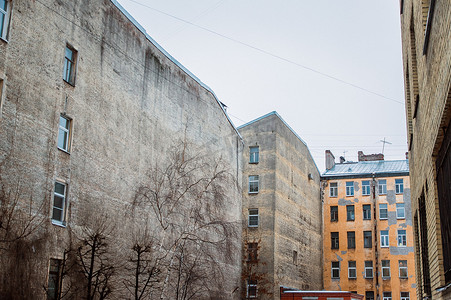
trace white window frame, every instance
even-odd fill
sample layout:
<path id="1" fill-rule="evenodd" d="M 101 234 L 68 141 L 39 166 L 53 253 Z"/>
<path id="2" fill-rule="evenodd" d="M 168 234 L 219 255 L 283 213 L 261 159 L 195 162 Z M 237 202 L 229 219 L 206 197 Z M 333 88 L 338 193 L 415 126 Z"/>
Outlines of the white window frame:
<path id="1" fill-rule="evenodd" d="M 405 219 L 405 203 L 396 203 L 396 211 L 397 219 Z M 400 213 L 401 211 L 402 213 L 402 214 Z"/>
<path id="2" fill-rule="evenodd" d="M 259 209 L 257 208 L 250 208 L 252 209 L 248 209 L 248 227 L 258 227 L 259 225 Z M 254 223 L 255 221 L 256 223 L 256 224 Z M 250 224 L 253 223 L 255 224 Z"/>
<path id="3" fill-rule="evenodd" d="M 65 225 L 66 221 L 67 203 L 67 184 L 63 182 L 59 181 L 55 181 L 53 193 L 52 217 L 52 223 L 56 225 L 66 226 Z M 56 190 L 56 186 L 57 184 L 62 185 L 64 188 L 64 194 L 57 193 Z M 61 211 L 61 219 L 55 219 L 53 210 L 54 211 L 55 209 L 59 211 Z M 55 206 L 55 199 L 58 198 L 62 199 L 61 204 L 62 202 L 62 207 Z"/>
<path id="4" fill-rule="evenodd" d="M 58 138 L 57 145 L 58 149 L 59 149 L 68 153 L 70 152 L 71 137 L 72 119 L 64 115 L 60 115 L 58 126 Z M 66 141 L 66 147 L 63 145 L 60 146 L 60 138 L 62 134 L 65 137 Z M 61 124 L 61 119 L 63 119 L 67 121 L 68 128 L 63 127 Z"/>
<path id="5" fill-rule="evenodd" d="M 6 5 L 6 11 L 1 8 L 0 9 L 0 15 L 3 15 L 4 18 L 2 23 L 0 25 L 0 39 L 5 40 L 3 41 L 8 41 L 9 28 L 11 16 L 11 5 L 12 5 L 10 0 L 7 0 L 5 1 Z"/>
<path id="6" fill-rule="evenodd" d="M 407 245 L 407 236 L 406 232 L 408 232 L 404 229 L 398 229 L 397 232 L 398 247 L 406 247 Z"/>
<path id="7" fill-rule="evenodd" d="M 371 194 L 370 181 L 362 181 L 362 195 L 365 196 L 369 196 Z M 366 183 L 368 184 L 363 184 Z"/>
<path id="8" fill-rule="evenodd" d="M 354 182 L 352 181 L 348 181 L 350 182 L 346 182 L 346 195 L 347 197 L 351 197 L 354 196 Z"/>
<path id="9" fill-rule="evenodd" d="M 392 293 L 390 292 L 383 292 L 383 300 L 392 300 Z"/>
<path id="10" fill-rule="evenodd" d="M 410 293 L 408 292 L 400 292 L 400 300 L 410 300 Z"/>
<path id="11" fill-rule="evenodd" d="M 387 193 L 387 186 L 386 179 L 380 179 L 378 182 L 378 194 L 381 195 L 386 195 Z"/>
<path id="12" fill-rule="evenodd" d="M 387 220 L 388 218 L 388 204 L 384 203 L 380 203 L 379 206 L 379 219 L 382 220 Z M 385 211 L 385 215 L 387 216 L 383 217 L 382 218 L 381 212 L 384 211 Z"/>
<path id="13" fill-rule="evenodd" d="M 395 179 L 395 190 L 396 194 L 403 194 L 403 180 L 402 178 L 400 179 Z"/>
<path id="14" fill-rule="evenodd" d="M 382 266 L 381 271 L 382 269 L 382 276 L 383 280 L 385 278 L 389 278 L 391 277 L 390 270 L 390 260 L 382 260 L 381 264 Z M 388 272 L 388 275 L 384 275 L 384 270 Z M 384 266 L 384 262 L 388 262 L 388 265 Z"/>
<path id="15" fill-rule="evenodd" d="M 332 182 L 331 184 L 330 182 L 329 195 L 331 197 L 338 197 L 338 183 L 336 182 Z"/>
<path id="16" fill-rule="evenodd" d="M 373 261 L 364 261 L 365 265 L 364 270 L 365 278 L 373 278 Z M 371 274 L 369 277 L 368 275 L 368 271 L 372 273 Z M 367 266 L 368 264 L 366 263 L 371 263 L 371 266 Z"/>
<path id="17" fill-rule="evenodd" d="M 339 279 L 340 277 L 340 262 L 338 261 L 332 261 L 331 264 L 331 279 Z M 337 271 L 338 277 L 334 277 L 334 271 Z M 334 263 L 339 265 L 337 266 L 339 267 L 335 266 L 334 268 Z"/>
<path id="18" fill-rule="evenodd" d="M 247 283 L 246 297 L 249 298 L 257 298 L 258 293 L 257 280 L 248 280 Z M 250 291 L 251 288 L 255 288 L 255 295 L 250 295 L 249 291 Z"/>
<path id="19" fill-rule="evenodd" d="M 389 247 L 389 230 L 381 230 L 380 233 L 381 244 L 381 248 Z"/>
<path id="20" fill-rule="evenodd" d="M 259 175 L 249 175 L 248 179 L 249 181 L 249 194 L 255 194 L 259 193 Z M 252 187 L 256 186 L 256 192 L 255 190 L 251 190 L 251 185 Z"/>
<path id="21" fill-rule="evenodd" d="M 64 58 L 63 79 L 64 81 L 73 86 L 75 86 L 76 72 L 77 62 L 78 52 L 71 45 L 67 44 L 66 43 Z M 66 53 L 68 49 L 72 54 L 72 58 L 67 57 Z"/>
<path id="22" fill-rule="evenodd" d="M 399 278 L 408 278 L 408 269 L 407 260 L 400 260 L 398 261 L 399 267 Z M 402 269 L 403 270 L 405 270 L 405 276 L 401 276 Z M 406 263 L 405 264 L 405 265 L 402 264 Z"/>
<path id="23" fill-rule="evenodd" d="M 355 279 L 357 278 L 357 274 L 356 261 L 348 261 L 348 278 L 351 279 Z M 354 276 L 352 276 L 351 272 L 353 271 L 354 272 Z M 351 266 L 351 263 L 354 263 L 354 266 Z"/>
<path id="24" fill-rule="evenodd" d="M 250 148 L 249 146 L 249 150 L 250 156 L 249 163 L 254 164 L 260 163 L 259 162 L 259 146 L 251 146 Z M 255 150 L 256 148 L 256 152 Z"/>

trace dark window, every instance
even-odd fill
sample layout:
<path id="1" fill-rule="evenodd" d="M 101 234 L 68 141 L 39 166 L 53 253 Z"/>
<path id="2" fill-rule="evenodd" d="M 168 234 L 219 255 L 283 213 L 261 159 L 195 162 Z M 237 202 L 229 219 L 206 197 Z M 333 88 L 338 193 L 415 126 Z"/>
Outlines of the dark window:
<path id="1" fill-rule="evenodd" d="M 332 263 L 331 274 L 331 278 L 334 279 L 340 278 L 340 262 L 338 261 L 333 261 Z"/>
<path id="2" fill-rule="evenodd" d="M 372 232 L 370 231 L 365 231 L 363 232 L 364 236 L 364 248 L 371 248 L 372 246 Z"/>
<path id="3" fill-rule="evenodd" d="M 250 175 L 249 178 L 249 193 L 258 193 L 259 191 L 259 176 L 257 175 Z"/>
<path id="4" fill-rule="evenodd" d="M 76 61 L 77 51 L 76 51 L 71 47 L 67 45 L 65 49 L 65 55 L 64 68 L 63 79 L 67 82 L 72 85 L 75 85 L 75 79 Z"/>
<path id="5" fill-rule="evenodd" d="M 450 216 L 451 208 L 451 131 L 450 126 L 446 131 L 445 137 L 441 147 L 439 153 L 436 163 L 438 198 L 440 214 L 440 225 L 441 229 L 443 266 L 444 270 L 445 280 L 446 284 L 451 282 L 451 214 Z"/>
<path id="6" fill-rule="evenodd" d="M 67 204 L 66 197 L 66 184 L 59 182 L 55 182 L 54 191 L 54 196 L 52 216 L 52 222 L 60 225 L 64 225 L 65 223 L 66 213 L 67 207 L 66 202 Z"/>
<path id="7" fill-rule="evenodd" d="M 257 280 L 248 280 L 247 289 L 247 298 L 256 298 L 257 296 Z"/>
<path id="8" fill-rule="evenodd" d="M 382 260 L 382 277 L 385 278 L 389 278 L 390 276 L 390 260 Z"/>
<path id="9" fill-rule="evenodd" d="M 370 204 L 367 204 L 363 205 L 363 220 L 371 220 L 371 206 Z"/>
<path id="10" fill-rule="evenodd" d="M 258 258 L 258 243 L 248 243 L 248 261 L 251 262 L 256 262 Z"/>
<path id="11" fill-rule="evenodd" d="M 428 244 L 428 239 L 427 226 L 426 211 L 424 193 L 420 196 L 419 203 L 418 202 L 419 208 L 419 225 L 420 239 L 420 243 L 422 270 L 423 291 L 427 297 L 431 297 L 431 293 L 430 272 L 429 267 Z"/>
<path id="12" fill-rule="evenodd" d="M 348 278 L 350 278 L 355 279 L 356 277 L 357 272 L 356 269 L 356 261 L 348 261 Z"/>
<path id="13" fill-rule="evenodd" d="M 248 212 L 248 226 L 251 227 L 258 227 L 259 225 L 259 210 L 257 209 L 249 209 Z"/>
<path id="14" fill-rule="evenodd" d="M 347 221 L 354 221 L 355 219 L 354 209 L 354 205 L 348 205 L 346 206 L 347 212 Z"/>
<path id="15" fill-rule="evenodd" d="M 366 291 L 365 294 L 365 300 L 374 300 L 374 291 Z"/>
<path id="16" fill-rule="evenodd" d="M 373 278 L 373 261 L 365 261 L 365 278 Z"/>
<path id="17" fill-rule="evenodd" d="M 355 247 L 355 232 L 353 231 L 348 231 L 347 234 L 348 245 L 348 249 L 354 249 Z"/>
<path id="18" fill-rule="evenodd" d="M 338 220 L 338 206 L 332 206 L 330 207 L 330 211 L 331 217 L 330 217 L 331 222 L 337 222 Z"/>
<path id="19" fill-rule="evenodd" d="M 331 249 L 338 249 L 339 247 L 339 233 L 337 232 L 331 232 Z"/>
<path id="20" fill-rule="evenodd" d="M 61 264 L 61 260 L 54 259 L 50 259 L 48 286 L 47 289 L 47 300 L 54 300 L 59 299 L 60 287 Z"/>
<path id="21" fill-rule="evenodd" d="M 383 300 L 392 300 L 392 293 L 390 292 L 383 292 Z"/>

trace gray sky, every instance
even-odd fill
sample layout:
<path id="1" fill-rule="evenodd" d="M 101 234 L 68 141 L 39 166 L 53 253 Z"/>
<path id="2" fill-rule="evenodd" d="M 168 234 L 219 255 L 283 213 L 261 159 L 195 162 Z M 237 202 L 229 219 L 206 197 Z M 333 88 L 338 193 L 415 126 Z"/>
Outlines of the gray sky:
<path id="1" fill-rule="evenodd" d="M 228 112 L 236 127 L 275 110 L 306 142 L 321 172 L 324 172 L 324 151 L 329 148 L 337 158 L 345 153 L 346 159 L 356 161 L 358 149 L 368 154 L 381 152 L 384 137 L 393 144 L 386 144 L 384 153 L 386 160 L 404 159 L 407 150 L 401 48 L 399 2 L 391 0 L 314 0 L 190 0 L 119 0 L 120 4 L 131 14 L 162 47 L 212 89 L 221 101 L 228 106 Z"/>

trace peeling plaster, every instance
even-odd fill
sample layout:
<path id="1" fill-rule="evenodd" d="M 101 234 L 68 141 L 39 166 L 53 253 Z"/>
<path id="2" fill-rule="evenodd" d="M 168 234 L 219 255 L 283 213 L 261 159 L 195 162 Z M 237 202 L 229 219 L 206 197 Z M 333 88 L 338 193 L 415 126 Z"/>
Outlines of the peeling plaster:
<path id="1" fill-rule="evenodd" d="M 357 193 L 359 191 L 360 187 L 359 186 L 359 182 L 358 181 L 354 181 L 354 189 Z"/>
<path id="2" fill-rule="evenodd" d="M 339 255 L 335 253 L 335 254 L 337 258 L 339 262 L 340 260 L 340 262 L 344 260 L 339 256 Z"/>
<path id="3" fill-rule="evenodd" d="M 358 203 L 359 202 L 358 198 L 355 198 L 354 201 L 354 203 Z"/>
<path id="4" fill-rule="evenodd" d="M 411 189 L 407 188 L 405 189 L 404 190 L 403 197 L 403 201 L 405 205 L 405 217 L 406 225 L 408 226 L 412 226 L 412 212 L 411 205 L 410 190 Z"/>
<path id="5" fill-rule="evenodd" d="M 407 228 L 407 224 L 405 223 L 401 223 L 400 222 L 399 227 L 402 228 L 406 229 Z"/>
<path id="6" fill-rule="evenodd" d="M 398 221 L 396 215 L 396 211 L 388 211 L 388 224 L 389 226 L 397 224 Z"/>
<path id="7" fill-rule="evenodd" d="M 410 286 L 415 289 L 417 287 L 416 283 L 415 283 Z"/>
<path id="8" fill-rule="evenodd" d="M 387 190 L 386 199 L 389 204 L 392 205 L 396 203 L 396 195 L 394 190 Z"/>
<path id="9" fill-rule="evenodd" d="M 393 255 L 407 255 L 414 252 L 414 248 L 412 247 L 402 247 L 390 246 L 390 254 Z"/>
<path id="10" fill-rule="evenodd" d="M 353 205 L 355 202 L 352 200 L 347 200 L 343 198 L 340 198 L 338 201 L 338 205 L 340 206 Z"/>
<path id="11" fill-rule="evenodd" d="M 342 256 L 343 255 L 347 253 L 347 251 L 341 251 Z"/>

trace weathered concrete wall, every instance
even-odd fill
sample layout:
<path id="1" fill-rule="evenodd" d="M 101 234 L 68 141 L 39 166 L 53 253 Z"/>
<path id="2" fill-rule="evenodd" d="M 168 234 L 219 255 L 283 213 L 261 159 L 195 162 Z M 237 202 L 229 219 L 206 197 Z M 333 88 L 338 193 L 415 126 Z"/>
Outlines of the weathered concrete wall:
<path id="1" fill-rule="evenodd" d="M 387 177 L 377 178 L 373 181 L 370 173 L 367 178 L 329 179 L 325 181 L 324 198 L 324 289 L 331 290 L 356 291 L 364 296 L 367 291 L 373 291 L 375 299 L 379 295 L 381 299 L 384 292 L 392 292 L 392 299 L 400 299 L 400 292 L 409 292 L 411 299 L 415 299 L 415 266 L 413 249 L 414 243 L 411 210 L 409 176 Z M 390 278 L 382 278 L 381 260 L 390 260 Z M 399 260 L 407 260 L 408 278 L 399 278 Z M 397 229 L 406 230 L 407 246 L 398 246 L 397 235 Z M 348 261 L 356 261 L 357 278 L 348 279 Z M 387 185 L 387 194 L 379 195 L 377 184 L 378 179 L 386 179 Z M 381 230 L 389 230 L 389 247 L 381 247 Z M 332 249 L 331 243 L 331 232 L 339 232 L 339 249 Z M 373 271 L 373 278 L 365 278 L 365 261 L 372 261 Z M 371 231 L 372 237 L 372 245 L 369 249 L 364 247 L 364 231 Z M 405 209 L 405 218 L 397 218 L 396 211 L 396 203 L 404 203 Z M 395 179 L 403 179 L 404 188 L 403 193 L 395 194 Z M 370 181 L 371 191 L 370 195 L 362 195 L 362 180 Z M 388 219 L 380 219 L 379 204 L 387 204 L 388 214 Z M 363 220 L 363 205 L 371 205 L 371 220 Z M 348 248 L 347 232 L 355 232 L 355 248 Z M 332 278 L 332 262 L 340 262 L 339 278 Z M 346 196 L 346 182 L 354 182 L 354 196 Z M 355 220 L 347 221 L 347 205 L 353 205 Z M 331 206 L 338 206 L 338 221 L 331 221 Z M 337 183 L 338 193 L 336 197 L 330 197 L 330 183 Z"/>
<path id="2" fill-rule="evenodd" d="M 229 221 L 236 222 L 241 219 L 241 140 L 212 93 L 201 85 L 155 47 L 112 2 L 79 0 L 71 1 L 52 0 L 14 1 L 8 43 L 0 39 L 0 78 L 4 81 L 2 111 L 0 122 L 0 160 L 4 185 L 12 185 L 20 180 L 24 195 L 33 195 L 34 199 L 47 202 L 44 213 L 47 217 L 44 230 L 48 235 L 44 252 L 35 255 L 42 269 L 40 282 L 36 283 L 38 296 L 47 279 L 49 257 L 61 258 L 66 243 L 69 238 L 67 229 L 50 223 L 54 181 L 58 179 L 68 184 L 68 226 L 76 227 L 87 213 L 104 212 L 124 226 L 118 226 L 116 234 L 119 239 L 127 240 L 131 235 L 124 229 L 142 226 L 146 220 L 133 217 L 127 210 L 144 175 L 150 167 L 168 160 L 167 148 L 176 140 L 185 138 L 201 150 L 201 155 L 221 156 L 236 182 L 226 187 L 225 215 Z M 57 149 L 58 121 L 62 112 L 73 120 L 70 154 Z M 62 79 L 65 45 L 70 44 L 78 53 L 75 86 L 67 84 Z M 231 292 L 239 286 L 240 258 L 239 251 L 235 251 L 233 258 L 227 262 L 222 258 L 227 279 L 224 283 L 224 289 Z M 237 236 L 232 241 L 237 250 L 240 246 L 241 237 Z"/>
<path id="3" fill-rule="evenodd" d="M 277 114 L 272 113 L 256 121 L 239 128 L 245 142 L 245 149 L 243 153 L 243 214 L 247 214 L 248 208 L 259 208 L 261 224 L 258 228 L 248 228 L 248 232 L 260 238 L 263 246 L 259 249 L 259 258 L 266 264 L 260 271 L 268 272 L 271 277 L 273 286 L 273 299 L 279 299 L 279 285 L 309 290 L 318 290 L 322 288 L 322 239 L 321 235 L 322 213 L 319 184 L 320 178 L 318 170 L 311 156 L 307 147 L 291 130 Z M 248 194 L 244 187 L 248 185 L 248 175 L 260 175 L 260 190 L 258 194 Z M 248 147 L 258 145 L 260 149 L 260 162 L 256 164 L 250 164 Z M 293 259 L 294 251 L 297 251 L 297 261 Z"/>
<path id="4" fill-rule="evenodd" d="M 436 159 L 451 118 L 451 91 L 450 87 L 451 77 L 451 46 L 449 42 L 451 38 L 450 24 L 451 16 L 451 8 L 448 2 L 436 1 L 431 20 L 429 38 L 425 37 L 426 23 L 430 1 L 419 1 L 405 0 L 402 8 L 403 12 L 401 17 L 406 107 L 411 178 L 412 214 L 420 216 L 418 201 L 424 192 L 426 215 L 429 265 L 432 299 L 451 299 L 451 294 L 449 289 L 439 293 L 436 289 L 445 285 L 439 211 L 436 176 Z M 415 252 L 417 261 L 417 282 L 419 286 L 419 293 L 424 292 L 422 276 L 423 272 L 420 257 L 420 249 L 416 248 Z M 424 45 L 428 42 L 427 51 L 423 53 Z M 418 298 L 426 297 L 426 294 L 419 294 Z M 416 231 L 417 243 L 420 234 Z"/>

